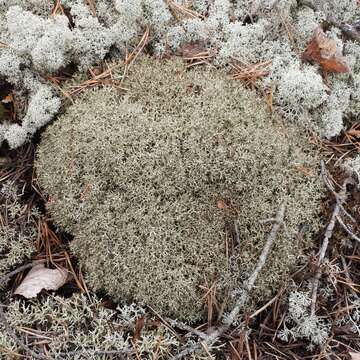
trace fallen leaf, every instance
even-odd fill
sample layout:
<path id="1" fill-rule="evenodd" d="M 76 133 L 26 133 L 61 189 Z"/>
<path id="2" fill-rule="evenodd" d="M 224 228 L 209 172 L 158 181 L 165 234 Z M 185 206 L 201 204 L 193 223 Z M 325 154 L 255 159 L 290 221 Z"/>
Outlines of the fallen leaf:
<path id="1" fill-rule="evenodd" d="M 50 269 L 44 267 L 44 264 L 38 264 L 31 269 L 22 282 L 18 287 L 14 293 L 14 294 L 23 296 L 28 299 L 35 297 L 44 289 L 49 290 L 57 290 L 66 283 L 68 278 L 68 274 L 66 270 L 62 268 Z"/>
<path id="2" fill-rule="evenodd" d="M 314 61 L 318 63 L 322 68 L 325 72 L 344 73 L 351 71 L 348 66 L 344 57 L 338 50 L 336 45 L 336 41 L 327 37 L 323 30 L 320 27 L 315 30 L 314 36 L 308 45 L 303 55 L 303 60 L 310 61 Z"/>
<path id="3" fill-rule="evenodd" d="M 145 317 L 145 315 L 137 319 L 136 323 L 135 332 L 133 339 L 135 342 L 140 339 L 141 333 L 142 330 L 145 324 L 146 315 Z"/>
<path id="4" fill-rule="evenodd" d="M 180 50 L 179 50 L 182 56 L 186 59 L 196 57 L 200 54 L 202 54 L 207 51 L 207 49 L 204 42 L 199 42 L 197 43 L 188 43 L 184 44 Z"/>
<path id="5" fill-rule="evenodd" d="M 0 101 L 5 104 L 14 102 L 13 96 L 10 94 L 8 95 L 3 99 Z"/>
<path id="6" fill-rule="evenodd" d="M 360 360 L 360 353 L 350 352 L 349 355 L 350 355 L 352 360 Z"/>

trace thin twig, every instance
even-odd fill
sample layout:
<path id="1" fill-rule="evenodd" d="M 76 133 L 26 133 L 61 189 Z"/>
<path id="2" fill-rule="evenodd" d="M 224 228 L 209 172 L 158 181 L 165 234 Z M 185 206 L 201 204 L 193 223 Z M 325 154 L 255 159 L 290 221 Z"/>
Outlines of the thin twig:
<path id="1" fill-rule="evenodd" d="M 188 325 L 180 321 L 171 319 L 172 318 L 165 318 L 165 319 L 171 326 L 189 332 L 187 333 L 191 333 L 199 337 L 199 338 L 206 339 L 208 335 L 205 333 L 196 329 L 195 329 Z"/>
<path id="2" fill-rule="evenodd" d="M 351 284 L 353 282 L 351 278 L 349 273 L 349 269 L 344 257 L 342 255 L 341 257 L 341 261 L 343 266 L 346 279 L 349 284 Z M 350 285 L 351 290 L 352 294 L 355 298 L 359 299 L 359 297 L 357 293 L 351 288 L 351 286 Z"/>
<path id="3" fill-rule="evenodd" d="M 205 18 L 204 16 L 193 10 L 187 8 L 179 4 L 172 0 L 166 0 L 167 3 L 171 11 L 175 13 L 174 15 L 176 15 L 176 13 L 178 13 L 186 17 L 193 19 L 197 18 L 200 19 L 204 20 Z"/>
<path id="4" fill-rule="evenodd" d="M 341 226 L 350 237 L 354 240 L 358 241 L 360 244 L 360 238 L 352 232 L 350 228 L 345 224 L 340 215 L 338 215 L 337 214 L 336 219 Z"/>
<path id="5" fill-rule="evenodd" d="M 127 348 L 128 349 L 116 350 L 94 350 L 90 349 L 82 350 L 77 350 L 69 352 L 64 353 L 60 353 L 61 356 L 67 356 L 81 355 L 79 354 L 86 355 L 84 354 L 93 355 L 116 355 L 116 359 L 128 359 L 128 355 L 132 355 L 135 351 L 133 349 Z M 50 358 L 46 358 L 47 360 Z"/>
<path id="6" fill-rule="evenodd" d="M 180 336 L 176 333 L 168 322 L 154 309 L 150 306 L 148 305 L 147 307 L 152 311 L 169 330 L 179 341 L 181 340 Z"/>
<path id="7" fill-rule="evenodd" d="M 129 66 L 133 63 L 140 54 L 148 42 L 150 34 L 150 30 L 149 27 L 147 27 L 140 41 L 133 51 L 131 52 L 129 56 L 126 57 L 125 62 L 126 65 Z"/>
<path id="8" fill-rule="evenodd" d="M 336 193 L 333 186 L 330 181 L 326 173 L 325 163 L 322 160 L 321 165 L 321 174 L 323 181 L 328 189 L 334 194 L 336 200 L 336 204 L 333 211 L 329 224 L 327 225 L 322 244 L 318 258 L 316 266 L 317 270 L 313 278 L 311 304 L 310 311 L 311 309 L 311 315 L 314 316 L 316 311 L 316 304 L 318 287 L 320 282 L 321 274 L 321 266 L 325 257 L 326 252 L 335 227 L 336 221 L 339 219 L 340 211 L 346 199 L 346 185 L 354 181 L 350 178 L 346 178 L 342 186 L 340 193 Z"/>
<path id="9" fill-rule="evenodd" d="M 255 269 L 245 284 L 242 295 L 240 296 L 231 312 L 227 317 L 223 319 L 223 325 L 213 331 L 201 342 L 186 348 L 176 355 L 174 359 L 179 360 L 197 351 L 203 347 L 208 348 L 221 336 L 227 331 L 237 318 L 245 303 L 246 303 L 253 288 L 260 272 L 264 266 L 276 237 L 277 233 L 284 222 L 285 209 L 285 205 L 282 203 L 278 211 L 271 231 L 267 238 L 266 242 Z"/>
<path id="10" fill-rule="evenodd" d="M 29 269 L 35 266 L 46 262 L 45 258 L 44 260 L 35 260 L 32 262 L 28 264 L 21 266 L 15 270 L 5 275 L 0 278 L 0 287 L 1 287 L 13 276 L 19 273 Z"/>
<path id="11" fill-rule="evenodd" d="M 279 293 L 264 305 L 259 309 L 254 312 L 254 313 L 249 316 L 249 319 L 255 318 L 257 316 L 267 308 L 271 305 L 282 295 L 283 291 L 283 288 Z"/>
<path id="12" fill-rule="evenodd" d="M 340 211 L 340 207 L 338 203 L 336 203 L 329 223 L 326 229 L 323 241 L 318 259 L 316 264 L 317 270 L 313 279 L 312 292 L 311 311 L 311 315 L 315 315 L 317 295 L 317 292 L 321 276 L 321 266 L 326 253 L 328 247 L 329 241 L 332 236 L 336 221 L 336 218 Z"/>

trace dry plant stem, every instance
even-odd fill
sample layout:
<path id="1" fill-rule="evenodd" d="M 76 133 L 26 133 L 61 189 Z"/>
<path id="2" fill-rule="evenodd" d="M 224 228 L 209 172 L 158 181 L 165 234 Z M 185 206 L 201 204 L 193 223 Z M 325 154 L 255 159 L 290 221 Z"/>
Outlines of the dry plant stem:
<path id="1" fill-rule="evenodd" d="M 331 219 L 326 229 L 324 239 L 321 248 L 317 263 L 316 265 L 317 269 L 316 273 L 313 279 L 311 302 L 311 315 L 313 316 L 315 315 L 316 307 L 317 292 L 321 275 L 321 266 L 326 253 L 328 247 L 329 241 L 332 236 L 336 221 L 336 217 L 337 217 L 341 208 L 337 202 L 334 209 L 332 214 Z"/>
<path id="2" fill-rule="evenodd" d="M 342 256 L 341 255 L 341 260 L 344 270 L 344 271 L 346 278 L 347 281 L 350 285 L 353 282 L 351 278 L 349 273 L 349 269 L 344 257 Z M 351 287 L 350 290 L 353 296 L 357 299 L 359 299 L 359 296 Z"/>
<path id="3" fill-rule="evenodd" d="M 11 337 L 16 344 L 30 355 L 35 359 L 44 359 L 49 360 L 49 357 L 39 354 L 31 349 L 25 344 L 23 343 L 10 326 L 7 321 L 3 310 L 3 306 L 0 302 L 0 321 L 9 337 Z M 39 260 L 28 264 L 24 265 L 4 276 L 0 280 L 1 285 L 11 278 L 12 276 L 35 266 L 41 263 L 45 263 L 47 260 Z"/>
<path id="4" fill-rule="evenodd" d="M 280 228 L 284 224 L 285 204 L 281 204 L 276 215 L 272 229 L 267 239 L 255 269 L 244 286 L 243 293 L 237 301 L 232 311 L 223 321 L 223 325 L 211 332 L 203 341 L 185 349 L 175 356 L 174 359 L 179 360 L 197 351 L 202 347 L 208 348 L 221 336 L 227 331 L 237 318 L 244 305 L 247 301 L 259 274 L 264 266 L 276 237 L 277 234 Z"/>
<path id="5" fill-rule="evenodd" d="M 129 56 L 127 56 L 125 60 L 112 66 L 108 66 L 107 70 L 104 71 L 98 75 L 92 73 L 92 78 L 81 83 L 70 87 L 70 92 L 65 92 L 64 95 L 69 98 L 73 103 L 72 96 L 73 96 L 78 94 L 89 88 L 95 87 L 101 85 L 110 85 L 119 90 L 126 91 L 126 89 L 122 87 L 122 85 L 128 69 L 132 63 L 133 63 L 143 50 L 146 45 L 148 41 L 150 32 L 149 27 L 147 27 L 140 41 L 136 47 Z M 114 80 L 112 76 L 112 72 L 117 68 L 121 66 L 124 62 L 125 67 L 124 74 L 121 81 Z"/>
<path id="6" fill-rule="evenodd" d="M 129 66 L 133 63 L 140 54 L 148 42 L 150 33 L 150 31 L 149 27 L 147 27 L 140 41 L 136 47 L 129 56 L 126 57 L 125 62 L 126 65 Z"/>
<path id="7" fill-rule="evenodd" d="M 83 355 L 88 354 L 90 359 L 91 354 L 92 355 L 100 355 L 98 356 L 105 355 L 111 355 L 115 356 L 116 355 L 115 359 L 128 359 L 128 355 L 129 355 L 135 352 L 131 349 L 115 350 L 94 350 L 88 349 L 90 350 L 82 350 L 63 353 L 60 353 L 61 356 L 65 356 L 66 357 L 78 355 L 83 354 Z M 45 359 L 49 360 L 49 357 Z"/>
<path id="8" fill-rule="evenodd" d="M 337 214 L 336 219 L 341 226 L 350 237 L 354 240 L 358 241 L 360 244 L 360 238 L 351 231 L 349 227 L 345 224 L 340 215 L 338 215 Z"/>
<path id="9" fill-rule="evenodd" d="M 204 16 L 200 14 L 193 10 L 187 8 L 176 3 L 175 1 L 171 0 L 166 0 L 166 2 L 171 10 L 174 12 L 177 12 L 182 15 L 186 17 L 194 19 L 195 18 L 204 19 Z"/>
<path id="10" fill-rule="evenodd" d="M 320 251 L 316 266 L 317 266 L 317 270 L 313 279 L 311 302 L 310 312 L 313 317 L 316 311 L 316 307 L 317 293 L 320 280 L 321 276 L 321 266 L 325 256 L 328 247 L 329 241 L 332 236 L 337 219 L 340 224 L 340 211 L 343 207 L 343 204 L 346 199 L 346 185 L 352 182 L 352 179 L 350 178 L 345 179 L 340 194 L 336 193 L 326 174 L 326 170 L 324 162 L 322 160 L 321 165 L 321 174 L 324 182 L 326 186 L 334 195 L 336 199 L 336 204 L 333 211 L 330 221 L 326 229 L 322 245 Z"/>
<path id="11" fill-rule="evenodd" d="M 165 318 L 166 321 L 173 327 L 175 327 L 181 330 L 188 331 L 186 332 L 191 333 L 199 337 L 199 338 L 206 339 L 208 335 L 205 333 L 196 329 L 195 329 L 188 325 L 180 321 L 171 319 L 169 318 Z"/>
<path id="12" fill-rule="evenodd" d="M 331 15 L 327 15 L 326 20 L 327 23 L 337 28 L 343 32 L 347 37 L 353 40 L 360 42 L 360 33 L 357 29 L 356 26 L 338 21 L 335 17 Z M 312 1 L 308 0 L 297 0 L 299 6 L 300 5 L 306 6 L 308 7 L 315 11 L 319 11 L 320 10 Z"/>

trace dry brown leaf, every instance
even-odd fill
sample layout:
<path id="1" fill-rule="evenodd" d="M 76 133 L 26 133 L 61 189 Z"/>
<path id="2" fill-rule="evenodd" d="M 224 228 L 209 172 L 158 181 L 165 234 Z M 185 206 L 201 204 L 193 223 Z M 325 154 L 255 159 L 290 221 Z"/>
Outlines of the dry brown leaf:
<path id="1" fill-rule="evenodd" d="M 49 269 L 44 267 L 44 264 L 40 264 L 33 267 L 25 277 L 22 282 L 15 291 L 14 294 L 23 296 L 28 299 L 36 297 L 43 289 L 48 290 L 57 290 L 67 282 L 68 278 L 68 272 L 64 268 Z"/>
<path id="2" fill-rule="evenodd" d="M 6 104 L 9 103 L 13 103 L 14 101 L 12 94 L 7 95 L 3 100 L 2 98 L 1 102 Z"/>
<path id="3" fill-rule="evenodd" d="M 142 330 L 145 324 L 146 317 L 145 315 L 137 319 L 136 323 L 135 332 L 133 339 L 135 342 L 140 339 L 141 333 Z"/>
<path id="4" fill-rule="evenodd" d="M 207 49 L 205 43 L 201 42 L 196 42 L 198 43 L 187 43 L 182 46 L 179 51 L 181 55 L 185 58 L 191 58 L 196 56 L 199 54 L 206 52 Z"/>
<path id="5" fill-rule="evenodd" d="M 352 360 L 360 360 L 360 353 L 350 352 L 349 355 L 350 355 Z"/>
<path id="6" fill-rule="evenodd" d="M 314 61 L 318 63 L 322 68 L 325 72 L 344 73 L 351 71 L 348 66 L 344 57 L 337 49 L 336 45 L 336 41 L 328 38 L 320 27 L 315 30 L 314 36 L 308 45 L 307 48 L 303 54 L 303 59 L 307 61 Z"/>

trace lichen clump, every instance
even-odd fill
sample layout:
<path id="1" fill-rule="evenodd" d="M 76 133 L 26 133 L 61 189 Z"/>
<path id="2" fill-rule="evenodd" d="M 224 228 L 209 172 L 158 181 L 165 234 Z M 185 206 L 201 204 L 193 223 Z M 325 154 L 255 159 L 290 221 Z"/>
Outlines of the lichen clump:
<path id="1" fill-rule="evenodd" d="M 105 58 L 114 60 L 123 59 L 136 48 L 145 29 L 151 30 L 147 48 L 157 57 L 167 57 L 174 54 L 182 54 L 187 45 L 199 45 L 203 52 L 209 51 L 216 66 L 226 67 L 236 59 L 245 64 L 258 65 L 269 62 L 269 67 L 262 69 L 269 74 L 256 82 L 259 89 L 273 93 L 274 108 L 281 113 L 288 122 L 297 122 L 299 126 L 311 128 L 324 137 L 330 138 L 337 135 L 359 115 L 360 84 L 360 69 L 359 45 L 333 26 L 325 26 L 327 16 L 334 17 L 340 23 L 355 24 L 360 15 L 360 8 L 357 0 L 328 1 L 315 1 L 315 9 L 295 0 L 178 0 L 174 1 L 152 0 L 96 0 L 94 9 L 88 1 L 78 0 L 62 0 L 54 9 L 53 2 L 41 0 L 0 0 L 0 77 L 5 79 L 14 86 L 15 103 L 18 99 L 39 106 L 41 116 L 38 120 L 33 106 L 26 111 L 18 112 L 18 123 L 6 122 L 0 123 L 0 144 L 4 141 L 12 148 L 18 147 L 31 138 L 38 129 L 50 122 L 60 109 L 59 94 L 48 80 L 75 66 L 82 75 L 90 68 L 100 64 Z M 351 71 L 346 74 L 330 74 L 325 84 L 317 64 L 303 64 L 299 59 L 319 26 L 325 27 L 326 36 L 336 41 L 339 53 L 344 55 Z M 40 104 L 34 97 L 43 99 Z"/>
<path id="2" fill-rule="evenodd" d="M 300 225 L 307 224 L 310 232 L 316 222 L 320 195 L 317 169 L 319 160 L 303 134 L 294 128 L 284 128 L 278 118 L 272 119 L 266 108 L 265 102 L 236 82 L 228 79 L 224 72 L 206 69 L 187 71 L 180 62 L 144 59 L 132 66 L 124 85 L 127 91 L 124 97 L 109 89 L 88 91 L 42 134 L 36 164 L 39 182 L 49 195 L 48 208 L 56 224 L 75 236 L 72 247 L 86 269 L 88 284 L 95 290 L 104 290 L 120 301 L 132 301 L 151 306 L 161 313 L 187 320 L 196 320 L 203 315 L 205 287 L 216 284 L 218 301 L 223 302 L 226 294 L 229 303 L 237 296 L 241 282 L 253 269 L 270 228 L 268 223 L 260 221 L 273 217 L 280 203 L 286 202 L 286 231 L 280 231 L 275 247 L 259 280 L 255 296 L 262 299 L 271 295 L 295 261 L 303 245 L 297 236 Z"/>
<path id="3" fill-rule="evenodd" d="M 145 315 L 145 310 L 133 304 L 119 307 L 113 310 L 104 307 L 101 300 L 94 297 L 90 299 L 83 295 L 76 294 L 69 298 L 63 298 L 59 296 L 49 296 L 40 300 L 27 303 L 20 300 L 13 301 L 6 308 L 6 314 L 7 320 L 12 328 L 32 328 L 39 332 L 46 333 L 47 339 L 47 356 L 52 359 L 88 359 L 92 360 L 125 358 L 131 360 L 140 357 L 144 359 L 168 359 L 172 351 L 179 346 L 179 342 L 171 332 L 163 324 L 151 325 L 151 320 L 145 321 L 136 343 L 136 353 L 132 350 L 132 337 L 136 330 L 137 321 Z M 18 346 L 0 324 L 0 346 L 3 356 L 18 352 Z"/>
<path id="4" fill-rule="evenodd" d="M 20 191 L 14 183 L 10 182 L 4 182 L 0 189 L 0 277 L 9 273 L 16 265 L 20 264 L 25 260 L 30 258 L 35 251 L 35 242 L 39 235 L 37 225 L 35 221 L 39 216 L 38 212 L 36 208 L 30 208 L 21 201 L 21 195 Z M 6 284 L 0 283 L 0 289 Z"/>

